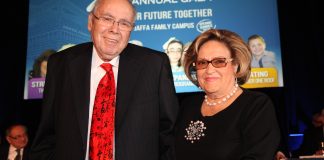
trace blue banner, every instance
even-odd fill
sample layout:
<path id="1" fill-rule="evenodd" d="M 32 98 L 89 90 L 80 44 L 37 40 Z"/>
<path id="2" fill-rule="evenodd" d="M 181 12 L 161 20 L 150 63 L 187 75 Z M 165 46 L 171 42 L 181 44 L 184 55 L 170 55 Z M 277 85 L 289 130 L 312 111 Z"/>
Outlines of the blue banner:
<path id="1" fill-rule="evenodd" d="M 235 32 L 242 36 L 247 43 L 249 43 L 248 39 L 253 35 L 259 35 L 264 41 L 264 49 L 269 51 L 268 61 L 264 62 L 274 64 L 271 66 L 266 66 L 262 67 L 258 66 L 252 71 L 254 76 L 244 87 L 248 88 L 265 87 L 283 87 L 280 41 L 277 6 L 276 0 L 248 0 L 244 1 L 224 0 L 133 0 L 132 2 L 136 8 L 137 12 L 137 16 L 136 25 L 131 35 L 130 42 L 139 45 L 158 50 L 167 53 L 169 56 L 174 76 L 174 82 L 177 93 L 201 91 L 188 80 L 183 71 L 182 62 L 182 58 L 185 53 L 186 46 L 192 42 L 194 38 L 206 30 L 212 28 L 227 29 Z M 25 99 L 41 98 L 42 97 L 30 95 L 28 84 L 34 78 L 38 78 L 35 73 L 36 60 L 40 58 L 45 51 L 51 49 L 57 51 L 64 49 L 73 45 L 91 40 L 87 27 L 87 17 L 89 12 L 93 6 L 94 1 L 86 0 L 30 0 L 29 13 L 28 46 L 26 68 Z M 268 75 L 262 78 L 262 82 L 256 75 L 262 75 Z"/>

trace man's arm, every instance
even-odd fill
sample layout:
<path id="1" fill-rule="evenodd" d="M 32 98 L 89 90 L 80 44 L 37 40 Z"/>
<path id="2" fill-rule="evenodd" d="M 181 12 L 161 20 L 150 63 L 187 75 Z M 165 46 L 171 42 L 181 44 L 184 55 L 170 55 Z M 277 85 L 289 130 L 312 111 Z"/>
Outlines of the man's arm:
<path id="1" fill-rule="evenodd" d="M 174 156 L 174 128 L 176 121 L 179 106 L 178 105 L 178 100 L 175 91 L 171 69 L 168 57 L 164 54 L 163 55 L 163 65 L 160 73 L 159 88 L 160 100 L 159 98 L 160 112 L 160 124 L 159 128 L 160 146 L 160 159 L 163 160 L 168 160 L 175 159 Z"/>
<path id="2" fill-rule="evenodd" d="M 43 159 L 49 160 L 54 159 L 55 138 L 54 119 L 54 114 L 55 114 L 53 106 L 54 103 L 56 86 L 55 81 L 55 69 L 59 69 L 58 68 L 59 65 L 55 64 L 55 60 L 51 57 L 49 61 L 48 62 L 47 69 L 47 73 L 45 83 L 42 110 L 41 120 L 37 132 L 35 139 L 30 150 L 30 159 L 35 160 L 45 160 Z"/>

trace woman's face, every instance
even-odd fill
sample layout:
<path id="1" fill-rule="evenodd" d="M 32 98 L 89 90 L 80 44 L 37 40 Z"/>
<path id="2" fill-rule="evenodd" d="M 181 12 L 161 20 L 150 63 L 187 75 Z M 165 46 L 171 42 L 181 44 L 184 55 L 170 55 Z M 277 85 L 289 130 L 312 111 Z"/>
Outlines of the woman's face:
<path id="1" fill-rule="evenodd" d="M 228 92 L 228 90 L 231 90 L 234 84 L 235 76 L 235 71 L 236 65 L 232 65 L 232 62 L 228 62 L 225 67 L 217 68 L 216 68 L 210 63 L 209 62 L 208 66 L 204 69 L 197 70 L 197 76 L 200 87 L 208 94 L 223 94 Z M 210 61 L 214 59 L 215 58 L 224 58 L 228 59 L 232 58 L 229 50 L 224 44 L 217 41 L 207 41 L 204 45 L 203 44 L 198 52 L 198 54 L 197 61 L 202 60 L 206 60 Z"/>
<path id="2" fill-rule="evenodd" d="M 249 46 L 253 55 L 258 56 L 262 55 L 265 49 L 265 45 L 261 40 L 257 38 L 258 39 L 253 39 L 249 41 Z"/>
<path id="3" fill-rule="evenodd" d="M 169 45 L 167 49 L 167 55 L 169 56 L 170 62 L 171 64 L 178 63 L 181 57 L 182 51 L 182 45 L 179 43 L 173 43 L 169 44 Z"/>
<path id="4" fill-rule="evenodd" d="M 40 75 L 41 77 L 45 77 L 47 72 L 47 61 L 42 61 L 40 65 Z"/>

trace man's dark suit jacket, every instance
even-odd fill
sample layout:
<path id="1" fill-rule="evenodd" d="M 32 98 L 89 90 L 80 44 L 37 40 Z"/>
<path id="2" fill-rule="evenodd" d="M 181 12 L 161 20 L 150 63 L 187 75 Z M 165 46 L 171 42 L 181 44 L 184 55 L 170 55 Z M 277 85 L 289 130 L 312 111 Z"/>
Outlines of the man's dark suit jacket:
<path id="1" fill-rule="evenodd" d="M 0 160 L 8 160 L 9 149 L 10 145 L 8 144 L 4 144 L 0 146 Z M 24 150 L 22 160 L 29 160 L 29 150 L 27 146 L 25 149 L 24 147 Z"/>
<path id="2" fill-rule="evenodd" d="M 324 142 L 324 135 L 322 126 L 320 127 L 311 127 L 305 130 L 303 138 L 303 141 L 300 147 L 297 151 L 294 152 L 294 156 L 296 157 L 306 155 L 311 155 L 315 154 L 316 151 L 320 149 L 320 142 Z"/>
<path id="3" fill-rule="evenodd" d="M 175 91 L 171 69 L 167 55 L 163 53 L 139 46 L 129 44 L 120 55 L 116 101 L 115 126 L 115 160 L 147 160 L 172 159 L 173 155 L 173 131 L 178 109 L 178 103 Z M 31 150 L 31 159 L 36 160 L 49 160 L 53 159 L 60 160 L 84 160 L 86 153 L 88 125 L 89 111 L 90 87 L 90 74 L 93 43 L 86 43 L 69 48 L 51 56 L 48 62 L 47 75 L 45 85 L 42 116 L 40 125 Z"/>

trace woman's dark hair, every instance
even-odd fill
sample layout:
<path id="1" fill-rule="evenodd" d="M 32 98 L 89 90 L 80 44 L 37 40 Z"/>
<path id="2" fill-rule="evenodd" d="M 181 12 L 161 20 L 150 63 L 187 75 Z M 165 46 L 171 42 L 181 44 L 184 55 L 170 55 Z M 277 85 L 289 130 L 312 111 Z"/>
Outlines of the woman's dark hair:
<path id="1" fill-rule="evenodd" d="M 36 78 L 41 77 L 41 63 L 44 61 L 48 61 L 48 59 L 52 54 L 56 53 L 56 51 L 52 49 L 48 49 L 48 50 L 43 51 L 41 55 L 36 59 L 35 60 L 33 65 L 33 69 L 30 73 L 30 78 Z"/>

